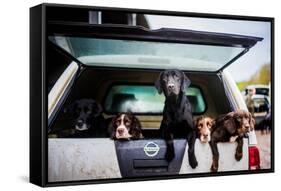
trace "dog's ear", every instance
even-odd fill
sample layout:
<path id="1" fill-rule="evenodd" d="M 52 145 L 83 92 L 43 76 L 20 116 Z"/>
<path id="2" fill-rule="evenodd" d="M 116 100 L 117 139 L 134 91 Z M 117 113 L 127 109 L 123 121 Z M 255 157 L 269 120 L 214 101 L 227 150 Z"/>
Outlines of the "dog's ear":
<path id="1" fill-rule="evenodd" d="M 227 130 L 229 134 L 234 134 L 236 130 L 237 129 L 236 124 L 233 118 L 229 118 L 224 121 L 224 126 L 226 130 Z"/>
<path id="2" fill-rule="evenodd" d="M 162 71 L 159 75 L 158 79 L 155 81 L 155 86 L 158 91 L 159 95 L 160 94 L 163 92 L 162 83 L 161 82 L 163 73 Z"/>
<path id="3" fill-rule="evenodd" d="M 198 125 L 199 121 L 203 119 L 205 117 L 203 116 L 199 116 L 197 119 L 193 120 L 193 123 L 196 128 L 197 129 L 198 129 Z"/>
<path id="4" fill-rule="evenodd" d="M 71 104 L 64 108 L 63 112 L 66 114 L 74 114 L 75 109 L 77 106 L 77 102 L 76 101 L 72 103 Z"/>
<path id="5" fill-rule="evenodd" d="M 185 92 L 188 87 L 189 87 L 191 83 L 190 79 L 186 76 L 184 72 L 182 70 L 182 78 L 181 91 L 184 92 Z"/>
<path id="6" fill-rule="evenodd" d="M 249 111 L 248 113 L 249 117 L 250 131 L 253 131 L 255 126 L 255 119 L 253 118 L 251 113 Z"/>
<path id="7" fill-rule="evenodd" d="M 103 106 L 102 108 L 101 104 L 97 103 L 97 105 L 99 109 L 100 114 L 102 111 L 103 113 Z"/>
<path id="8" fill-rule="evenodd" d="M 214 128 L 216 124 L 216 120 L 214 118 L 210 119 L 212 120 L 212 124 L 211 129 L 213 129 Z"/>
<path id="9" fill-rule="evenodd" d="M 143 138 L 142 132 L 140 131 L 142 131 L 141 128 L 141 124 L 139 120 L 135 117 L 133 117 L 133 121 L 131 129 L 130 127 L 130 132 L 128 132 L 132 135 L 132 139 L 136 139 Z"/>
<path id="10" fill-rule="evenodd" d="M 116 120 L 116 116 L 110 119 L 106 119 L 108 120 L 108 130 L 107 128 L 108 132 L 108 136 L 109 135 L 111 139 L 116 139 L 115 125 L 114 124 Z"/>
<path id="11" fill-rule="evenodd" d="M 200 131 L 198 127 L 198 124 L 200 120 L 202 117 L 201 115 L 199 118 L 198 116 L 198 118 L 193 120 L 193 124 L 195 128 L 196 133 L 196 137 L 199 138 L 200 136 Z"/>
<path id="12" fill-rule="evenodd" d="M 101 104 L 100 104 L 97 102 L 93 102 L 91 105 L 91 106 L 94 110 L 94 106 L 96 108 L 95 112 L 96 110 L 96 114 L 94 115 L 98 116 L 103 112 L 103 108 L 102 108 Z"/>

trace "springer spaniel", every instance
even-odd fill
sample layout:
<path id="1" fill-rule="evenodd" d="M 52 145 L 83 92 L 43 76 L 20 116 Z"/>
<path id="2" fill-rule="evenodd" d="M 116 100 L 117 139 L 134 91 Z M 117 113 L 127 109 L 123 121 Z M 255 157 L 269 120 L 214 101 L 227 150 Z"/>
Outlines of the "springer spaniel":
<path id="1" fill-rule="evenodd" d="M 133 114 L 129 113 L 120 113 L 114 117 L 111 121 L 110 125 L 109 126 L 109 133 L 111 134 L 111 138 L 114 139 L 119 139 L 128 140 L 132 139 L 134 140 L 138 139 L 143 138 L 143 137 L 141 129 L 141 125 L 139 121 Z"/>

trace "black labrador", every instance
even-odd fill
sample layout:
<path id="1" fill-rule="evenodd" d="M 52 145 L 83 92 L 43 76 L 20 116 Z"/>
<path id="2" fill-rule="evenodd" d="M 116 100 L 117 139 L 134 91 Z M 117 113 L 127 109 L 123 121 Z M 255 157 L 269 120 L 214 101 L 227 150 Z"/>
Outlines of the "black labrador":
<path id="1" fill-rule="evenodd" d="M 185 93 L 191 82 L 190 81 L 183 71 L 177 70 L 166 70 L 161 72 L 155 84 L 159 94 L 163 92 L 166 98 L 163 113 L 163 118 L 161 123 L 160 130 L 164 139 L 165 139 L 167 148 L 166 152 L 165 157 L 168 162 L 172 161 L 175 156 L 174 146 L 173 141 L 173 137 L 182 137 L 187 139 L 189 148 L 188 149 L 189 164 L 192 168 L 196 168 L 198 164 L 194 151 L 194 147 L 196 138 L 196 131 L 193 122 L 192 110 L 191 105 Z"/>
<path id="2" fill-rule="evenodd" d="M 75 133 L 67 137 L 81 138 L 94 137 L 106 137 L 107 133 L 106 122 L 102 114 L 103 109 L 99 103 L 92 99 L 81 99 L 75 101 L 64 109 L 64 113 L 67 114 L 70 119 L 70 124 L 74 127 L 75 131 Z"/>

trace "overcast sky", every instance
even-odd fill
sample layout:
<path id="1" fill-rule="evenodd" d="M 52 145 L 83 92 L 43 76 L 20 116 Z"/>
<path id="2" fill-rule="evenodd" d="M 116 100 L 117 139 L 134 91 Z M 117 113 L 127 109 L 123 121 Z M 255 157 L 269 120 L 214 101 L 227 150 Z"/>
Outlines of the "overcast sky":
<path id="1" fill-rule="evenodd" d="M 156 29 L 164 27 L 169 28 L 177 28 L 194 30 L 214 32 L 218 32 L 236 34 L 252 36 L 260 37 L 264 38 L 263 41 L 259 42 L 247 53 L 242 57 L 228 67 L 228 69 L 232 74 L 235 80 L 238 81 L 248 80 L 260 67 L 262 65 L 266 63 L 270 63 L 270 37 L 271 35 L 270 22 L 252 21 L 243 21 L 220 19 L 216 19 L 196 18 L 186 17 L 164 16 L 146 15 L 150 26 L 152 29 Z"/>

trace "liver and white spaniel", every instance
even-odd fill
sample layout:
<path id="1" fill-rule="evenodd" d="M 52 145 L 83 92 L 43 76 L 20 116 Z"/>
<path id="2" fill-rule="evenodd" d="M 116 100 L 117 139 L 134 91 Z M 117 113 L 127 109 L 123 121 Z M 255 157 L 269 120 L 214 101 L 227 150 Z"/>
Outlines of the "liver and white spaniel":
<path id="1" fill-rule="evenodd" d="M 111 136 L 112 139 L 123 139 L 128 140 L 133 139 L 137 140 L 136 139 L 144 138 L 143 137 L 141 130 L 141 125 L 139 121 L 133 114 L 129 113 L 120 113 L 114 117 L 111 121 L 110 126 L 109 124 L 109 129 Z"/>
<path id="2" fill-rule="evenodd" d="M 206 116 L 201 116 L 199 117 L 198 117 L 195 123 L 196 128 L 198 137 L 202 143 L 208 143 L 211 139 L 211 133 L 214 123 L 214 119 L 210 117 Z"/>

